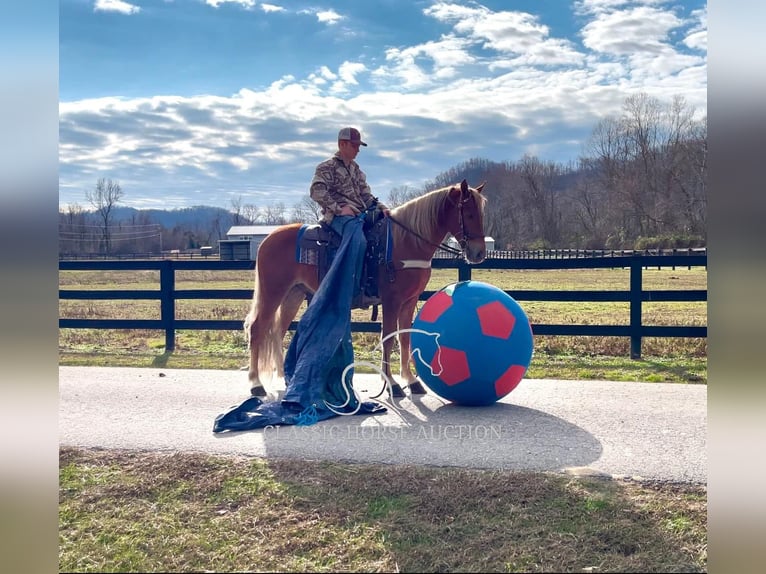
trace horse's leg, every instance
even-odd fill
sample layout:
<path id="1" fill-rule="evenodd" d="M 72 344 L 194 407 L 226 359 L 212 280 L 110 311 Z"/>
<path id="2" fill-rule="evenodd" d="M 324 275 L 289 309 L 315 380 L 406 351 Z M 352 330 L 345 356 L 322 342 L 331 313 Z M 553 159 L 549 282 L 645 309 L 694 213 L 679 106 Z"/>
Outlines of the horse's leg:
<path id="1" fill-rule="evenodd" d="M 412 372 L 411 334 L 409 330 L 412 326 L 415 308 L 418 300 L 417 296 L 404 302 L 400 310 L 398 318 L 398 324 L 400 331 L 398 336 L 399 340 L 400 356 L 400 373 L 412 394 L 425 394 L 426 392 L 422 384 Z"/>
<path id="2" fill-rule="evenodd" d="M 405 395 L 402 388 L 392 375 L 391 370 L 390 359 L 395 341 L 395 337 L 389 335 L 395 332 L 397 321 L 397 310 L 392 308 L 393 303 L 390 298 L 383 299 L 382 328 L 381 336 L 383 340 L 382 346 L 383 350 L 383 354 L 381 364 L 381 368 L 383 375 L 383 385 L 390 383 L 391 391 L 391 395 L 396 398 L 403 398 Z"/>

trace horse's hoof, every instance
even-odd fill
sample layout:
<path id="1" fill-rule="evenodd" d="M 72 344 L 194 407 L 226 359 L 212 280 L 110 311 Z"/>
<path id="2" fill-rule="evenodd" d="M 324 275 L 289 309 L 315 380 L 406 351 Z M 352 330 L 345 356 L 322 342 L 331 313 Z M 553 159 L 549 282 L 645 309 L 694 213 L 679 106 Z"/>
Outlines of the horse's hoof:
<path id="1" fill-rule="evenodd" d="M 412 395 L 422 395 L 427 394 L 427 392 L 421 381 L 417 380 L 411 383 L 410 383 L 408 387 Z"/>
<path id="2" fill-rule="evenodd" d="M 391 386 L 391 393 L 392 397 L 397 398 L 403 398 L 406 396 L 401 386 L 397 383 L 396 383 Z"/>
<path id="3" fill-rule="evenodd" d="M 250 391 L 252 396 L 257 397 L 265 397 L 267 394 L 263 386 L 259 386 L 257 387 L 252 387 Z"/>

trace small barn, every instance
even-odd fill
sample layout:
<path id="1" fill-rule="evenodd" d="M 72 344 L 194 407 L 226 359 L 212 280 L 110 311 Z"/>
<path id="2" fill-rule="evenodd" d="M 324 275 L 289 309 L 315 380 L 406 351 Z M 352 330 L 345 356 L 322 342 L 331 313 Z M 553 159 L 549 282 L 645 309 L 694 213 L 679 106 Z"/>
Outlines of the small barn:
<path id="1" fill-rule="evenodd" d="M 495 239 L 489 236 L 486 236 L 485 239 L 486 251 L 495 251 Z M 452 247 L 458 249 L 459 245 L 458 241 L 452 236 L 450 235 L 447 240 L 447 244 Z"/>
<path id="2" fill-rule="evenodd" d="M 219 240 L 219 252 L 221 260 L 255 260 L 258 248 L 263 239 L 280 226 L 258 225 L 252 225 L 248 226 L 232 226 L 226 234 L 226 239 Z"/>

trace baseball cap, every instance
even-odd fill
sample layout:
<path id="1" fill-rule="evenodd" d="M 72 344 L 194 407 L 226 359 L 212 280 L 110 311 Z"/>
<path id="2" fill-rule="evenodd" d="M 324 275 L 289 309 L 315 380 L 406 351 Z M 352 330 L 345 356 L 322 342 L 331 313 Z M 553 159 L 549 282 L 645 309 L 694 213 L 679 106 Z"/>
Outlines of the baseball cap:
<path id="1" fill-rule="evenodd" d="M 361 136 L 360 132 L 356 129 L 352 127 L 345 127 L 340 130 L 338 136 L 338 140 L 346 140 L 350 141 L 354 143 L 358 143 L 363 146 L 368 146 L 365 142 L 361 141 Z"/>

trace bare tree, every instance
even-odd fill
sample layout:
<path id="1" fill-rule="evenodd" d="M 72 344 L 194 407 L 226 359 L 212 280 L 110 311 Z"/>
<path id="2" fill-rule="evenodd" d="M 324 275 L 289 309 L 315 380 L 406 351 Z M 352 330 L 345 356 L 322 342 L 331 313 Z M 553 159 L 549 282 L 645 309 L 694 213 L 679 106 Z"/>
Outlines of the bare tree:
<path id="1" fill-rule="evenodd" d="M 256 224 L 260 216 L 260 212 L 256 204 L 250 203 L 242 206 L 242 214 L 247 224 Z"/>
<path id="2" fill-rule="evenodd" d="M 242 224 L 243 216 L 242 212 L 243 210 L 242 199 L 241 195 L 235 198 L 231 198 L 230 203 L 231 203 L 232 223 L 233 225 L 237 226 Z"/>
<path id="3" fill-rule="evenodd" d="M 107 254 L 111 253 L 111 232 L 110 227 L 114 208 L 123 196 L 123 192 L 119 184 L 109 179 L 100 178 L 98 181 L 94 190 L 89 190 L 85 192 L 86 198 L 97 213 L 101 220 L 102 226 L 101 234 L 102 248 L 103 253 Z"/>
<path id="4" fill-rule="evenodd" d="M 205 244 L 210 245 L 215 242 L 223 238 L 224 234 L 222 227 L 223 223 L 222 223 L 220 215 L 216 215 L 210 223 L 209 227 L 208 238 Z"/>
<path id="5" fill-rule="evenodd" d="M 596 249 L 607 247 L 610 241 L 615 242 L 614 238 L 609 239 L 611 234 L 609 211 L 611 207 L 610 195 L 598 178 L 588 177 L 594 170 L 591 160 L 584 158 L 580 160 L 580 176 L 568 192 L 570 202 L 571 234 L 577 238 L 576 244 L 582 247 Z"/>
<path id="6" fill-rule="evenodd" d="M 525 155 L 519 163 L 522 179 L 522 186 L 521 190 L 530 214 L 534 216 L 539 233 L 544 244 L 548 248 L 559 246 L 561 237 L 560 220 L 560 208 L 557 202 L 557 195 L 554 188 L 554 181 L 560 174 L 560 170 L 554 162 L 543 162 L 535 157 Z"/>
<path id="7" fill-rule="evenodd" d="M 321 209 L 319 205 L 307 195 L 304 195 L 300 201 L 293 205 L 291 219 L 294 222 L 315 223 L 321 219 Z"/>
<path id="8" fill-rule="evenodd" d="M 683 169 L 679 169 L 674 175 L 679 189 L 679 194 L 682 199 L 680 208 L 685 215 L 685 230 L 694 235 L 706 236 L 707 190 L 708 147 L 707 142 L 707 117 L 693 123 L 688 136 L 681 144 L 682 153 L 685 161 L 681 162 Z"/>
<path id="9" fill-rule="evenodd" d="M 66 205 L 65 210 L 59 210 L 59 254 L 72 253 L 77 253 L 88 250 L 88 239 L 86 223 L 86 214 L 84 209 L 76 203 Z"/>
<path id="10" fill-rule="evenodd" d="M 276 204 L 267 206 L 264 213 L 264 224 L 269 225 L 281 225 L 286 223 L 285 212 L 285 205 L 281 202 L 277 202 Z"/>
<path id="11" fill-rule="evenodd" d="M 387 198 L 384 202 L 389 208 L 394 208 L 412 199 L 424 194 L 424 190 L 419 190 L 406 185 L 393 188 L 389 191 Z"/>
<path id="12" fill-rule="evenodd" d="M 526 215 L 526 209 L 522 204 L 522 199 L 520 191 L 522 184 L 518 168 L 515 164 L 509 163 L 496 164 L 485 176 L 486 182 L 484 194 L 487 198 L 487 204 L 484 215 L 485 234 L 495 239 L 497 249 L 509 250 L 522 248 L 526 243 L 526 238 L 532 226 L 528 226 L 530 219 Z"/>
<path id="13" fill-rule="evenodd" d="M 699 236 L 704 228 L 704 214 L 706 207 L 704 196 L 707 160 L 707 145 L 706 122 L 694 121 L 694 112 L 682 97 L 676 97 L 667 105 L 643 93 L 626 98 L 621 116 L 602 120 L 595 128 L 588 144 L 591 152 L 592 181 L 598 181 L 598 186 L 590 186 L 592 192 L 600 193 L 606 207 L 602 212 L 610 220 L 613 230 L 609 235 L 633 242 L 640 237 L 657 237 L 691 233 Z"/>

